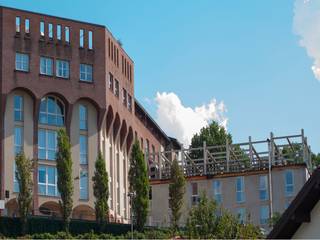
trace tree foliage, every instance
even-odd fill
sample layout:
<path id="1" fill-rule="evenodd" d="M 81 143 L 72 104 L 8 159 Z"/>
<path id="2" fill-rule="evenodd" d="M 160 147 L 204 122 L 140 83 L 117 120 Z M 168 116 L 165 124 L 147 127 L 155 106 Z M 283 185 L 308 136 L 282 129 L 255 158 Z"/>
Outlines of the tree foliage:
<path id="1" fill-rule="evenodd" d="M 132 197 L 131 205 L 134 216 L 134 221 L 136 228 L 140 231 L 142 230 L 146 222 L 148 211 L 148 207 L 149 201 L 148 197 L 149 185 L 148 174 L 146 164 L 144 158 L 143 153 L 140 149 L 139 142 L 135 141 L 132 147 L 130 160 L 129 179 L 130 184 L 129 189 L 130 192 L 135 193 Z"/>
<path id="2" fill-rule="evenodd" d="M 261 238 L 262 236 L 259 228 L 250 223 L 242 224 L 239 221 L 239 219 L 230 213 L 222 209 L 218 209 L 216 204 L 214 200 L 208 198 L 205 193 L 202 193 L 200 199 L 199 203 L 190 210 L 186 225 L 187 231 L 189 238 L 212 239 L 244 239 Z"/>
<path id="3" fill-rule="evenodd" d="M 61 199 L 59 203 L 61 210 L 64 225 L 64 229 L 67 233 L 69 230 L 70 216 L 72 212 L 73 204 L 73 198 L 72 200 L 73 192 L 72 166 L 71 150 L 70 152 L 71 147 L 69 139 L 64 129 L 60 129 L 58 132 L 58 138 L 57 140 L 58 144 L 57 161 L 58 189 L 60 193 Z"/>
<path id="4" fill-rule="evenodd" d="M 21 226 L 22 234 L 25 234 L 27 226 L 27 217 L 29 213 L 31 207 L 32 199 L 32 188 L 33 184 L 32 177 L 32 172 L 33 168 L 31 160 L 27 158 L 23 152 L 20 153 L 15 156 L 16 170 L 16 178 L 18 182 L 19 187 L 18 200 L 18 204 L 21 223 L 22 224 Z"/>
<path id="5" fill-rule="evenodd" d="M 95 204 L 96 219 L 98 224 L 102 225 L 107 219 L 108 214 L 109 210 L 108 202 L 109 194 L 108 178 L 108 174 L 106 170 L 105 160 L 104 159 L 101 152 L 99 152 L 98 155 L 97 159 L 95 163 L 95 170 L 93 178 L 92 176 L 94 195 L 96 199 Z"/>
<path id="6" fill-rule="evenodd" d="M 179 165 L 177 160 L 175 159 L 174 159 L 171 165 L 170 172 L 171 170 L 170 176 L 171 174 L 171 182 L 169 185 L 169 207 L 171 210 L 171 222 L 174 232 L 178 230 L 179 224 L 179 220 L 181 216 L 181 208 L 183 204 L 183 199 L 185 191 L 185 179 L 183 171 Z"/>

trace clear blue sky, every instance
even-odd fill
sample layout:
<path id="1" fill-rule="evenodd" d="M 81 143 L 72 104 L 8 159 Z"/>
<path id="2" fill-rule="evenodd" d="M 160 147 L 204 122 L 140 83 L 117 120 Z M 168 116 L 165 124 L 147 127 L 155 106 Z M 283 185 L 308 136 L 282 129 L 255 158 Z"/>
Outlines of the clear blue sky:
<path id="1" fill-rule="evenodd" d="M 265 139 L 272 130 L 276 135 L 297 134 L 303 127 L 314 151 L 320 151 L 319 139 L 320 131 L 320 108 L 320 82 L 315 79 L 310 69 L 312 61 L 307 55 L 305 49 L 300 47 L 298 43 L 299 38 L 292 31 L 293 11 L 293 0 L 270 0 L 266 1 L 246 0 L 241 1 L 227 0 L 220 1 L 208 0 L 152 0 L 121 1 L 117 0 L 57 0 L 53 1 L 27 0 L 0 0 L 0 4 L 24 9 L 106 25 L 123 43 L 125 49 L 135 62 L 135 88 L 136 98 L 145 105 L 152 115 L 155 115 L 155 106 L 144 102 L 145 98 L 154 99 L 156 91 L 177 93 L 184 105 L 192 107 L 207 103 L 212 97 L 224 102 L 228 110 L 226 115 L 229 119 L 228 129 L 233 135 L 235 141 L 245 141 L 250 134 L 254 139 Z"/>

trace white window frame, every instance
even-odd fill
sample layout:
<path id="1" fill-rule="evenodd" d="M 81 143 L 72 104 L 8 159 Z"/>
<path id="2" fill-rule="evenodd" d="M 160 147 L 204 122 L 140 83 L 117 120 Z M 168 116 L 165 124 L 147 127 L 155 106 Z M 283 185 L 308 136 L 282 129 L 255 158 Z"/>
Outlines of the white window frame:
<path id="1" fill-rule="evenodd" d="M 294 174 L 292 170 L 286 170 L 285 173 L 284 177 L 285 179 L 285 195 L 288 197 L 290 197 L 294 195 Z M 292 177 L 292 183 L 288 184 L 290 183 L 287 183 L 287 173 L 291 173 Z M 290 187 L 292 188 L 292 192 L 289 192 L 288 189 Z"/>
<path id="2" fill-rule="evenodd" d="M 53 70 L 54 66 L 53 65 L 54 63 L 52 58 L 46 57 L 40 57 L 40 74 L 51 76 L 53 75 Z M 45 70 L 43 73 L 42 68 L 42 64 L 44 64 L 44 68 Z M 51 69 L 48 63 L 51 62 Z"/>
<path id="3" fill-rule="evenodd" d="M 21 29 L 21 18 L 18 16 L 16 16 L 15 21 L 15 25 L 16 29 L 15 27 L 16 33 L 20 33 Z"/>
<path id="4" fill-rule="evenodd" d="M 244 176 L 238 176 L 240 177 L 236 177 L 236 200 L 237 203 L 241 203 L 245 202 L 245 185 Z M 241 189 L 239 189 L 237 188 L 238 186 L 238 180 L 239 178 L 241 182 L 240 186 L 241 184 Z M 238 193 L 240 194 L 241 198 L 239 201 L 238 197 Z"/>
<path id="5" fill-rule="evenodd" d="M 45 36 L 45 22 L 44 21 L 40 21 L 40 27 L 39 28 L 40 32 L 40 36 L 43 37 Z"/>
<path id="6" fill-rule="evenodd" d="M 260 218 L 259 220 L 261 225 L 267 225 L 269 221 L 270 215 L 270 210 L 269 205 L 264 205 L 260 206 Z M 263 214 L 264 216 L 264 211 L 268 212 L 267 213 L 267 218 L 262 218 L 264 217 Z"/>
<path id="7" fill-rule="evenodd" d="M 88 47 L 91 51 L 93 48 L 93 33 L 94 32 L 90 31 L 88 33 Z"/>
<path id="8" fill-rule="evenodd" d="M 38 170 L 38 185 L 46 186 L 45 187 L 46 191 L 45 194 L 40 193 L 38 189 L 38 194 L 44 196 L 57 196 L 59 195 L 58 191 L 57 180 L 57 168 L 53 166 L 41 165 L 39 165 Z M 48 179 L 48 169 L 50 168 L 54 168 L 55 170 L 55 184 L 49 183 Z M 45 183 L 40 183 L 39 180 L 39 170 L 42 168 L 46 169 L 45 170 Z M 55 188 L 55 192 L 54 195 L 49 195 L 48 192 L 49 192 L 48 189 L 49 186 Z"/>
<path id="9" fill-rule="evenodd" d="M 259 198 L 262 202 L 263 201 L 269 200 L 268 182 L 268 176 L 266 175 L 261 175 L 263 176 L 259 176 Z M 265 196 L 267 196 L 263 199 L 262 197 L 261 199 L 261 194 L 264 190 L 266 192 Z M 264 181 L 264 186 L 262 186 L 262 181 Z"/>
<path id="10" fill-rule="evenodd" d="M 80 104 L 79 107 L 79 129 L 83 131 L 87 131 L 88 129 L 88 110 L 87 106 Z M 82 108 L 84 112 L 84 116 L 83 116 L 82 117 L 81 110 Z M 83 129 L 82 126 L 81 128 L 82 122 L 85 127 Z M 82 118 L 84 117 L 84 119 Z"/>
<path id="11" fill-rule="evenodd" d="M 16 52 L 15 59 L 15 70 L 20 71 L 29 72 L 29 55 L 27 54 L 22 53 L 18 52 Z"/>
<path id="12" fill-rule="evenodd" d="M 65 60 L 57 59 L 56 62 L 56 76 L 59 77 L 68 79 L 70 75 L 70 68 L 69 61 Z"/>
<path id="13" fill-rule="evenodd" d="M 54 28 L 52 23 L 49 23 L 48 26 L 48 35 L 49 39 L 53 39 L 54 37 L 54 33 L 53 30 L 54 32 L 53 28 Z"/>
<path id="14" fill-rule="evenodd" d="M 88 163 L 88 136 L 86 135 L 80 134 L 79 141 L 79 156 L 80 164 L 83 165 L 87 165 Z M 81 145 L 80 143 L 82 138 L 85 139 L 86 146 L 85 148 L 85 152 L 82 151 L 83 149 L 82 150 Z M 85 161 L 82 161 L 83 158 L 85 158 Z"/>
<path id="15" fill-rule="evenodd" d="M 80 64 L 80 80 L 86 82 L 93 82 L 93 66 L 89 64 Z"/>
<path id="16" fill-rule="evenodd" d="M 27 17 L 25 20 L 25 33 L 29 34 L 30 32 L 30 21 Z"/>
<path id="17" fill-rule="evenodd" d="M 238 208 L 237 211 L 237 216 L 239 220 L 240 223 L 242 224 L 246 223 L 246 208 L 242 207 L 240 208 Z"/>
<path id="18" fill-rule="evenodd" d="M 192 182 L 190 183 L 191 191 L 191 205 L 195 205 L 198 204 L 199 200 L 199 186 L 198 182 Z M 197 187 L 196 186 L 197 190 L 196 193 L 193 193 L 193 185 L 194 183 Z"/>
<path id="19" fill-rule="evenodd" d="M 66 25 L 64 29 L 65 33 L 65 42 L 70 43 L 70 27 L 67 26 Z"/>
<path id="20" fill-rule="evenodd" d="M 62 38 L 62 27 L 59 23 L 56 27 L 57 34 L 56 32 L 57 36 L 57 40 L 61 40 Z"/>
<path id="21" fill-rule="evenodd" d="M 38 155 L 38 159 L 51 161 L 55 161 L 56 160 L 56 156 L 54 159 L 50 159 L 48 158 L 49 154 L 48 153 L 49 151 L 53 151 L 57 152 L 57 131 L 43 128 L 39 128 L 38 131 L 44 131 L 45 133 L 45 142 L 44 147 L 40 146 L 40 144 L 38 144 L 38 151 L 40 150 L 44 150 L 45 152 L 45 159 L 39 158 L 39 153 Z M 53 132 L 55 136 L 55 146 L 54 148 L 50 148 L 48 145 L 48 132 Z"/>
<path id="22" fill-rule="evenodd" d="M 24 130 L 22 126 L 15 126 L 14 129 L 14 154 L 15 156 L 23 151 L 23 142 L 24 144 L 23 130 Z M 17 145 L 16 133 L 16 129 L 20 129 L 21 132 L 20 141 L 22 143 L 18 144 Z M 21 150 L 18 153 L 17 149 Z"/>

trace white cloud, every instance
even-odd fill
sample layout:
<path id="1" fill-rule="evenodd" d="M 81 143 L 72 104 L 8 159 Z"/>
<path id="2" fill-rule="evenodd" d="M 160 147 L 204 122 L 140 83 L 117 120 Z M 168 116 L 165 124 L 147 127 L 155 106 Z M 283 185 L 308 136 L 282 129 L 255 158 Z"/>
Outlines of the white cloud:
<path id="1" fill-rule="evenodd" d="M 213 98 L 209 103 L 198 107 L 193 108 L 184 106 L 178 96 L 174 93 L 167 93 L 165 92 L 161 93 L 157 92 L 155 100 L 157 104 L 157 115 L 156 119 L 160 126 L 165 130 L 168 135 L 175 137 L 180 141 L 186 146 L 190 146 L 191 139 L 194 134 L 199 132 L 202 127 L 207 126 L 209 122 L 213 120 L 217 121 L 221 126 L 226 127 L 228 119 L 224 115 L 226 108 L 223 102 L 217 102 L 217 100 Z"/>
<path id="2" fill-rule="evenodd" d="M 295 33 L 301 37 L 300 42 L 299 42 L 302 47 L 306 48 L 307 53 L 309 57 L 313 58 L 313 66 L 310 68 L 313 72 L 315 77 L 320 80 L 320 0 L 296 0 L 294 6 L 294 11 L 293 28 Z"/>

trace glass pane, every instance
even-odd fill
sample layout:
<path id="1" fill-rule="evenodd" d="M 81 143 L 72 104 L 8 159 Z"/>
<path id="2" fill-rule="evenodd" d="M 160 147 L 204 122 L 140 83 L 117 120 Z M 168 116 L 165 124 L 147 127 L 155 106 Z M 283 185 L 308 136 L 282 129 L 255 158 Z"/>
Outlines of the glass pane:
<path id="1" fill-rule="evenodd" d="M 70 41 L 69 36 L 69 27 L 65 27 L 65 41 L 68 42 Z"/>
<path id="2" fill-rule="evenodd" d="M 17 109 L 22 109 L 22 97 L 17 95 L 15 95 L 14 98 L 14 108 Z"/>
<path id="3" fill-rule="evenodd" d="M 39 167 L 38 172 L 38 182 L 41 183 L 46 183 L 46 169 L 43 167 Z"/>
<path id="4" fill-rule="evenodd" d="M 54 186 L 48 186 L 48 195 L 51 196 L 55 196 L 56 194 L 55 195 L 56 187 Z"/>
<path id="5" fill-rule="evenodd" d="M 47 168 L 48 174 L 48 183 L 51 184 L 55 184 L 55 168 L 51 167 L 49 167 Z"/>
<path id="6" fill-rule="evenodd" d="M 20 17 L 16 17 L 16 32 L 20 32 Z"/>
<path id="7" fill-rule="evenodd" d="M 47 124 L 48 123 L 47 114 L 45 113 L 40 113 L 39 116 L 39 122 L 42 124 Z"/>
<path id="8" fill-rule="evenodd" d="M 47 99 L 48 109 L 48 113 L 56 114 L 56 103 L 54 98 L 52 97 L 48 97 Z"/>
<path id="9" fill-rule="evenodd" d="M 57 25 L 57 39 L 60 40 L 61 40 L 61 25 Z"/>
<path id="10" fill-rule="evenodd" d="M 47 133 L 48 139 L 48 149 L 55 149 L 56 147 L 56 132 L 52 131 L 48 131 Z"/>
<path id="11" fill-rule="evenodd" d="M 39 129 L 38 134 L 38 146 L 42 148 L 45 148 L 46 146 L 46 137 L 45 130 L 41 129 Z"/>
<path id="12" fill-rule="evenodd" d="M 56 158 L 56 151 L 54 150 L 48 150 L 48 160 L 55 160 Z"/>
<path id="13" fill-rule="evenodd" d="M 93 47 L 93 35 L 92 31 L 89 31 L 88 38 L 89 38 L 88 41 L 88 45 L 89 49 L 92 49 Z"/>
<path id="14" fill-rule="evenodd" d="M 16 145 L 20 145 L 18 146 L 22 145 L 22 128 L 20 127 L 15 127 L 14 130 L 14 144 Z"/>
<path id="15" fill-rule="evenodd" d="M 55 115 L 50 114 L 46 117 L 48 117 L 47 121 L 48 120 L 47 124 L 48 123 L 50 125 L 57 125 L 57 116 Z"/>
<path id="16" fill-rule="evenodd" d="M 30 24 L 29 19 L 25 19 L 25 32 L 28 33 L 30 32 Z"/>
<path id="17" fill-rule="evenodd" d="M 38 158 L 41 159 L 46 159 L 46 153 L 45 149 L 38 149 Z"/>
<path id="18" fill-rule="evenodd" d="M 43 36 L 44 36 L 45 32 L 44 34 L 45 31 L 45 28 L 44 23 L 42 20 L 40 23 L 40 35 Z"/>
<path id="19" fill-rule="evenodd" d="M 38 184 L 38 190 L 39 194 L 44 195 L 46 195 L 46 186 L 41 184 Z"/>
<path id="20" fill-rule="evenodd" d="M 293 184 L 293 178 L 292 173 L 293 172 L 289 171 L 287 172 L 286 173 L 286 184 Z"/>

